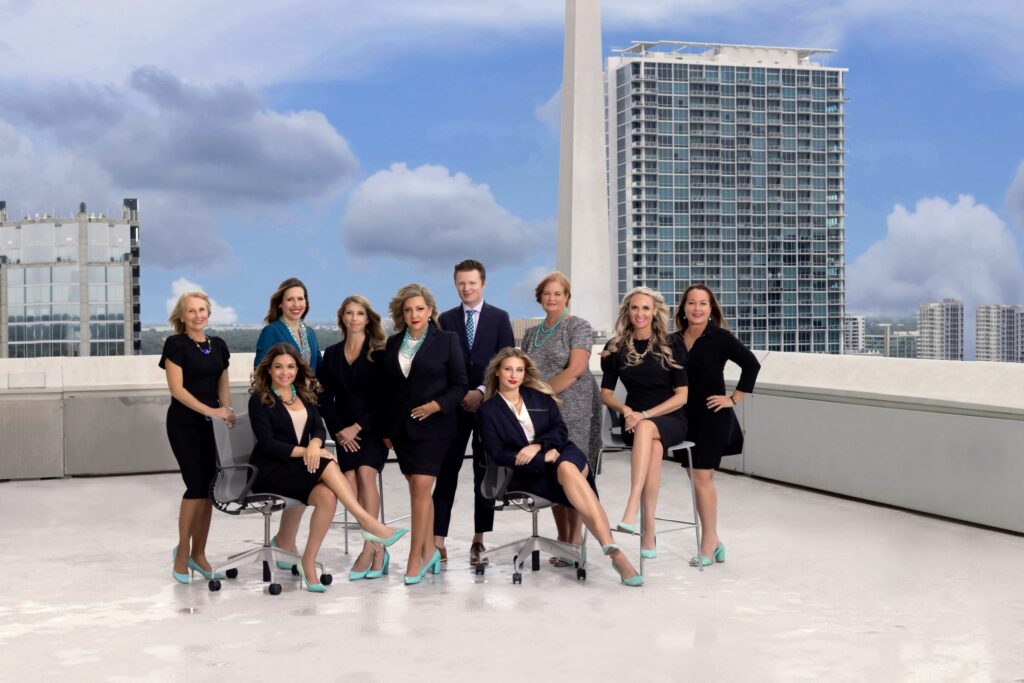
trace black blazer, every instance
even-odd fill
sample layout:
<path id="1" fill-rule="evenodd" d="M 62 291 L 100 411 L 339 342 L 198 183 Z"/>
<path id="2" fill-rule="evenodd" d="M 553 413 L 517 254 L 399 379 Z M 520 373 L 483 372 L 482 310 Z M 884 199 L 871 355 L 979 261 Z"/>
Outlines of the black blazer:
<path id="1" fill-rule="evenodd" d="M 378 434 L 381 426 L 381 385 L 383 378 L 384 352 L 379 350 L 372 354 L 372 363 L 366 356 L 370 341 L 368 336 L 351 367 L 347 380 L 343 370 L 349 365 L 345 357 L 345 341 L 330 346 L 326 349 L 317 372 L 317 377 L 322 387 L 319 397 L 319 408 L 330 435 L 335 435 L 342 429 L 356 423 L 360 424 L 362 438 Z"/>
<path id="2" fill-rule="evenodd" d="M 297 441 L 292 420 L 287 409 L 278 398 L 273 406 L 264 405 L 256 393 L 249 398 L 248 414 L 257 443 L 251 458 L 252 464 L 259 467 L 266 463 L 288 461 L 292 459 L 292 451 L 297 446 L 307 446 L 311 438 L 319 438 L 323 441 L 326 437 L 326 431 L 316 406 L 311 404 L 305 404 L 307 411 L 307 418 L 301 439 Z"/>
<path id="3" fill-rule="evenodd" d="M 513 468 L 517 471 L 539 473 L 544 471 L 545 465 L 543 454 L 553 448 L 561 452 L 571 445 L 567 429 L 554 398 L 529 388 L 522 387 L 520 394 L 533 422 L 535 433 L 532 443 L 541 444 L 541 451 L 527 465 L 515 466 L 515 457 L 522 448 L 530 444 L 520 423 L 505 401 L 496 394 L 482 404 L 479 410 L 481 438 L 486 450 L 497 464 Z"/>
<path id="4" fill-rule="evenodd" d="M 502 348 L 515 346 L 514 336 L 508 313 L 501 309 L 490 305 L 484 302 L 476 323 L 473 350 L 469 349 L 465 326 L 465 315 L 461 304 L 441 314 L 439 319 L 441 328 L 458 333 L 466 363 L 466 370 L 469 388 L 475 388 L 483 384 L 484 373 L 489 362 Z"/>
<path id="5" fill-rule="evenodd" d="M 465 363 L 458 336 L 454 333 L 436 329 L 429 324 L 423 341 L 413 360 L 409 376 L 404 377 L 398 360 L 404 332 L 392 335 L 387 341 L 383 363 L 388 411 L 383 436 L 391 438 L 402 436 L 412 439 L 451 439 L 457 435 L 456 409 L 467 390 Z M 421 421 L 414 420 L 410 414 L 412 409 L 433 400 L 440 405 L 441 411 Z"/>

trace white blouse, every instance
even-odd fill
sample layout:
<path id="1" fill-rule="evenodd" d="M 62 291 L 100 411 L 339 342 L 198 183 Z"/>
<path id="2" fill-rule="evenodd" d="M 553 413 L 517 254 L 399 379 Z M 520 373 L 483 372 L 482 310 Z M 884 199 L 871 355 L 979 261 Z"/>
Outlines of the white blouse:
<path id="1" fill-rule="evenodd" d="M 400 368 L 403 374 L 406 378 L 409 376 L 414 358 L 415 358 L 415 353 L 412 358 L 408 358 L 400 352 L 398 358 Z"/>
<path id="2" fill-rule="evenodd" d="M 517 413 L 514 404 L 508 401 L 504 396 L 499 394 L 512 411 L 522 427 L 529 443 L 533 443 L 535 435 L 535 428 L 529 413 L 529 411 L 526 407 L 524 402 L 520 404 L 521 412 Z"/>

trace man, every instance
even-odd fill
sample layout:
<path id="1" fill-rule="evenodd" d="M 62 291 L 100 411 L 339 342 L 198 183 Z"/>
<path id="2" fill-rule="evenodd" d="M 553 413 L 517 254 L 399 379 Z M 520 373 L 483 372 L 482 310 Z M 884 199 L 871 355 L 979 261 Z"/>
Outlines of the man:
<path id="1" fill-rule="evenodd" d="M 452 443 L 437 478 L 433 494 L 435 542 L 441 553 L 442 562 L 447 561 L 446 542 L 459 474 L 471 432 L 472 441 L 474 480 L 474 534 L 470 552 L 470 564 L 480 564 L 480 555 L 484 551 L 483 534 L 492 530 L 494 515 L 493 503 L 480 496 L 480 485 L 483 475 L 483 449 L 476 427 L 476 414 L 484 395 L 483 376 L 489 362 L 496 353 L 503 348 L 514 345 L 514 336 L 508 313 L 483 302 L 483 295 L 486 284 L 486 272 L 483 264 L 473 259 L 467 259 L 454 266 L 454 283 L 462 303 L 440 315 L 440 324 L 443 329 L 457 332 L 462 342 L 470 388 L 461 402 L 458 412 L 458 434 Z"/>

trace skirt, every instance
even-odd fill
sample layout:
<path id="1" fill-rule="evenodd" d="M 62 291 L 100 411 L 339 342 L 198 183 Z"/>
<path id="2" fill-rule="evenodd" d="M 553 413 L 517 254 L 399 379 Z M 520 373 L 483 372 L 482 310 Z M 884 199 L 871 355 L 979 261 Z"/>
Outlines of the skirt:
<path id="1" fill-rule="evenodd" d="M 324 471 L 332 460 L 325 458 L 321 458 L 320 463 L 315 472 L 309 472 L 302 458 L 292 458 L 286 462 L 276 462 L 265 464 L 260 467 L 252 489 L 254 493 L 269 493 L 294 499 L 308 504 L 309 495 L 315 486 L 319 483 Z"/>
<path id="2" fill-rule="evenodd" d="M 336 451 L 339 466 L 343 472 L 352 471 L 360 467 L 369 467 L 381 472 L 386 462 L 388 451 L 382 439 L 374 437 L 359 440 L 360 449 L 353 453 L 347 452 L 339 445 Z"/>
<path id="3" fill-rule="evenodd" d="M 394 448 L 402 474 L 407 476 L 412 475 L 427 475 L 436 477 L 441 468 L 442 463 L 450 446 L 451 439 L 437 439 L 409 440 L 404 437 L 393 441 Z"/>
<path id="4" fill-rule="evenodd" d="M 544 473 L 533 473 L 515 472 L 507 490 L 511 492 L 518 491 L 535 495 L 547 499 L 554 503 L 573 508 L 558 480 L 557 473 L 558 466 L 563 462 L 570 462 L 582 472 L 589 464 L 586 456 L 577 446 L 573 446 L 560 453 L 557 460 L 552 463 L 545 463 Z M 597 494 L 594 472 L 591 467 L 588 471 L 587 480 L 593 491 Z M 537 457 L 543 457 L 543 453 L 538 453 Z"/>

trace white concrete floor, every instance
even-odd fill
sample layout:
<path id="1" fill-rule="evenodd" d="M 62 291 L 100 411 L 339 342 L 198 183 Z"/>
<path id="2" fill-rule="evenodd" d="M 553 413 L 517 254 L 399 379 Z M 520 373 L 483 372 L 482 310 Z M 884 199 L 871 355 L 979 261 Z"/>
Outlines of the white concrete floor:
<path id="1" fill-rule="evenodd" d="M 323 596 L 298 590 L 297 580 L 282 575 L 283 595 L 267 596 L 257 565 L 242 566 L 240 578 L 211 594 L 202 580 L 186 587 L 172 581 L 170 573 L 181 484 L 178 475 L 163 475 L 0 483 L 0 527 L 5 585 L 0 594 L 0 681 L 79 680 L 239 680 L 244 676 L 360 681 L 510 680 L 731 681 L 945 681 L 1024 680 L 1024 538 L 729 475 L 718 474 L 722 532 L 728 561 L 697 572 L 684 564 L 693 551 L 693 533 L 666 534 L 659 538 L 659 558 L 647 563 L 647 584 L 641 589 L 624 588 L 592 540 L 588 581 L 578 584 L 571 570 L 548 566 L 513 586 L 509 565 L 494 566 L 483 579 L 474 575 L 466 560 L 472 518 L 467 464 L 455 514 L 448 569 L 418 586 L 401 585 L 406 542 L 398 544 L 390 577 L 349 583 L 340 532 L 333 532 L 321 557 L 338 580 Z M 262 537 L 260 518 L 234 518 L 215 512 L 209 554 L 214 561 Z M 628 467 L 622 455 L 610 457 L 598 484 L 612 520 L 618 519 L 625 501 Z M 666 463 L 660 514 L 670 515 L 690 509 L 685 472 Z M 529 516 L 519 512 L 499 513 L 492 545 L 528 534 Z M 407 510 L 407 496 L 396 465 L 384 471 L 390 516 Z M 544 532 L 554 531 L 549 515 L 543 516 Z M 628 549 L 636 562 L 637 545 L 630 539 Z"/>

